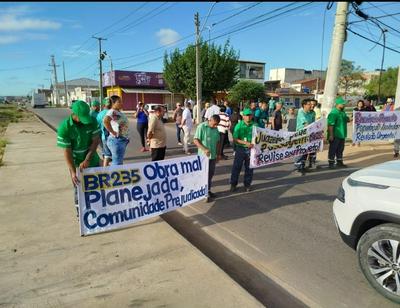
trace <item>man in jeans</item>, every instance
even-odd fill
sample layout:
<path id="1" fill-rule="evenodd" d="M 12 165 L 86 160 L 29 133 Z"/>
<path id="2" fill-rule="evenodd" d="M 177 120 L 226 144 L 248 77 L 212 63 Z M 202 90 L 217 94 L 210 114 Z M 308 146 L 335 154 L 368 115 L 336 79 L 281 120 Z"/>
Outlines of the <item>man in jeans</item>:
<path id="1" fill-rule="evenodd" d="M 347 123 L 352 120 L 345 114 L 344 107 L 347 102 L 341 97 L 338 97 L 335 101 L 335 106 L 329 114 L 327 119 L 328 131 L 329 152 L 328 153 L 329 168 L 334 170 L 335 166 L 335 156 L 336 158 L 336 166 L 343 168 L 347 167 L 343 162 L 343 153 L 345 145 L 345 140 L 347 136 Z"/>
<path id="2" fill-rule="evenodd" d="M 183 110 L 180 103 L 177 103 L 176 105 L 176 109 L 174 110 L 173 117 L 174 122 L 175 120 L 176 128 L 176 133 L 178 144 L 178 145 L 182 145 L 181 140 L 181 129 L 182 131 L 181 124 Z"/>
<path id="3" fill-rule="evenodd" d="M 206 155 L 209 159 L 208 187 L 207 203 L 211 198 L 215 198 L 215 194 L 211 192 L 211 185 L 212 177 L 214 176 L 216 163 L 220 160 L 220 156 L 218 155 L 221 144 L 220 139 L 220 135 L 217 128 L 220 118 L 218 115 L 212 115 L 208 121 L 202 123 L 197 127 L 194 138 L 194 143 L 198 148 L 198 155 Z"/>
<path id="4" fill-rule="evenodd" d="M 155 113 L 150 115 L 147 137 L 150 143 L 152 161 L 157 161 L 165 159 L 166 147 L 166 131 L 164 125 L 162 121 L 165 111 L 164 106 L 157 106 L 153 112 Z"/>
<path id="5" fill-rule="evenodd" d="M 76 168 L 84 169 L 90 167 L 98 167 L 100 164 L 100 159 L 96 151 L 98 145 L 100 141 L 100 129 L 95 119 L 90 116 L 90 109 L 87 103 L 79 100 L 73 103 L 71 107 L 72 113 L 69 117 L 63 120 L 60 124 L 57 131 L 57 146 L 64 149 L 64 155 L 70 174 L 74 189 L 75 201 L 75 205 L 77 212 L 77 216 L 79 216 L 79 209 L 77 191 L 77 186 L 80 182 L 76 174 Z"/>
<path id="6" fill-rule="evenodd" d="M 238 183 L 238 179 L 242 168 L 243 162 L 245 166 L 244 185 L 247 192 L 251 190 L 251 185 L 253 174 L 253 169 L 250 168 L 250 150 L 254 145 L 251 143 L 252 139 L 252 132 L 254 123 L 252 120 L 252 111 L 247 108 L 243 110 L 243 120 L 238 123 L 235 127 L 233 134 L 233 138 L 235 146 L 235 155 L 233 164 L 232 169 L 230 181 L 231 186 L 230 191 L 234 192 Z"/>

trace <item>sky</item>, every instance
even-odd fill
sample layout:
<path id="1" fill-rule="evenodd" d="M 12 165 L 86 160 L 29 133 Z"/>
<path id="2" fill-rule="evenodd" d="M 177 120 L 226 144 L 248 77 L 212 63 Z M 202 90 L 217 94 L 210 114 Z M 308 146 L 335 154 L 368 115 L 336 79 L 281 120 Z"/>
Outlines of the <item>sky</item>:
<path id="1" fill-rule="evenodd" d="M 282 67 L 312 69 L 327 69 L 336 8 L 336 3 L 327 11 L 327 2 L 133 2 L 1 2 L 0 10 L 0 96 L 15 95 L 27 95 L 35 88 L 50 88 L 50 56 L 55 55 L 58 81 L 63 81 L 63 61 L 67 80 L 85 77 L 98 80 L 98 42 L 92 35 L 107 38 L 101 43 L 108 56 L 103 62 L 103 71 L 109 71 L 112 59 L 114 70 L 125 70 L 155 72 L 163 72 L 163 53 L 177 48 L 182 49 L 195 41 L 194 13 L 199 13 L 203 39 L 222 45 L 229 39 L 231 44 L 240 54 L 240 59 L 265 62 L 265 79 L 268 80 L 269 69 Z M 352 61 L 368 71 L 380 68 L 382 47 L 348 32 L 342 58 Z M 367 14 L 376 17 L 400 12 L 400 2 L 362 2 L 361 9 Z M 379 19 L 390 27 L 386 35 L 387 46 L 400 51 L 400 32 L 394 31 L 400 28 L 400 14 Z M 373 24 L 363 21 L 350 25 L 352 30 L 373 40 L 382 42 L 381 31 Z M 399 54 L 386 49 L 384 67 L 399 66 Z M 349 13 L 348 22 L 361 20 L 353 13 Z M 244 27 L 259 21 L 256 25 Z M 241 30 L 230 34 L 233 30 Z"/>

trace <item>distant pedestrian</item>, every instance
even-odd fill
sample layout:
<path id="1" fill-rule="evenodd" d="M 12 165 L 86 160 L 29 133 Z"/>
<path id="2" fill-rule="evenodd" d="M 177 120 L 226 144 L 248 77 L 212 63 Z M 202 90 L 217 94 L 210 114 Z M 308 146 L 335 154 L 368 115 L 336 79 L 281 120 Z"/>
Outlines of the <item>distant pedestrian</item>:
<path id="1" fill-rule="evenodd" d="M 95 119 L 96 119 L 98 114 L 99 114 L 100 110 L 100 103 L 96 100 L 92 102 L 91 101 L 91 105 L 90 116 L 94 118 Z"/>
<path id="2" fill-rule="evenodd" d="M 328 160 L 330 169 L 335 169 L 335 157 L 336 159 L 336 166 L 343 168 L 347 167 L 343 162 L 343 153 L 345 145 L 345 140 L 347 136 L 347 123 L 351 121 L 344 111 L 345 104 L 347 103 L 342 97 L 338 97 L 335 101 L 335 106 L 329 114 L 327 119 L 328 129 L 328 139 L 329 145 Z"/>
<path id="3" fill-rule="evenodd" d="M 302 102 L 302 107 L 298 112 L 296 122 L 296 131 L 302 130 L 303 129 L 315 121 L 315 113 L 311 111 L 311 103 L 309 99 L 304 99 Z M 307 158 L 309 154 L 299 156 L 295 157 L 294 162 L 294 164 L 297 169 L 297 171 L 303 174 L 306 172 L 305 166 Z"/>
<path id="4" fill-rule="evenodd" d="M 276 100 L 275 102 L 274 98 L 270 97 L 272 98 L 270 99 L 268 104 L 269 106 L 269 115 L 271 118 L 273 111 L 274 113 L 275 108 Z"/>
<path id="5" fill-rule="evenodd" d="M 105 116 L 111 107 L 111 103 L 110 99 L 108 97 L 104 98 L 102 103 L 103 105 L 103 110 L 97 115 L 96 119 L 100 129 L 101 133 L 101 143 L 103 159 L 103 167 L 108 167 L 112 159 L 112 154 L 107 144 L 107 139 L 109 135 L 109 134 L 108 130 L 104 127 L 104 122 L 103 124 L 104 118 Z"/>
<path id="6" fill-rule="evenodd" d="M 100 130 L 98 124 L 90 115 L 90 108 L 86 102 L 78 100 L 71 105 L 72 114 L 61 122 L 57 131 L 57 146 L 63 148 L 65 160 L 67 164 L 72 182 L 74 187 L 75 205 L 77 212 L 77 216 L 79 216 L 79 209 L 77 187 L 80 183 L 76 173 L 76 168 L 84 169 L 90 167 L 100 167 L 100 159 L 96 151 L 100 141 Z"/>
<path id="7" fill-rule="evenodd" d="M 147 110 L 144 108 L 144 104 L 141 102 L 139 102 L 136 112 L 134 114 L 134 118 L 138 119 L 137 120 L 137 130 L 139 134 L 141 141 L 142 149 L 141 147 L 141 152 L 144 152 L 149 151 L 146 147 L 146 139 L 148 128 L 148 118 L 149 114 Z"/>
<path id="8" fill-rule="evenodd" d="M 308 168 L 312 168 L 316 163 L 317 152 L 313 152 L 309 153 L 307 158 L 308 164 Z M 310 113 L 311 113 L 314 120 L 313 123 L 316 119 L 316 112 L 315 110 L 317 105 L 317 101 L 314 99 L 309 99 L 311 105 L 310 108 Z"/>
<path id="9" fill-rule="evenodd" d="M 282 129 L 283 127 L 283 121 L 282 108 L 282 104 L 281 102 L 277 102 L 275 106 L 275 110 L 272 113 L 271 118 L 270 116 L 271 125 L 272 129 L 278 131 Z"/>
<path id="10" fill-rule="evenodd" d="M 193 127 L 193 122 L 192 117 L 190 112 L 190 108 L 191 104 L 188 102 L 186 102 L 184 111 L 183 111 L 182 115 L 181 126 L 184 133 L 184 138 L 183 142 L 184 152 L 189 155 L 191 153 L 188 148 L 189 142 L 190 144 L 190 139 L 191 131 Z"/>
<path id="11" fill-rule="evenodd" d="M 316 121 L 320 119 L 322 116 L 321 104 L 319 103 L 318 102 L 318 101 L 314 99 L 315 100 L 311 100 L 316 102 L 316 105 L 314 109 L 315 113 L 315 117 Z"/>
<path id="12" fill-rule="evenodd" d="M 354 111 L 358 111 L 362 112 L 365 111 L 365 107 L 364 100 L 360 100 L 357 102 L 357 106 L 352 110 Z M 354 143 L 353 141 L 352 146 L 355 146 L 357 143 L 357 146 L 360 146 L 360 142 Z"/>
<path id="13" fill-rule="evenodd" d="M 250 109 L 252 113 L 253 120 L 257 125 L 256 120 L 256 113 L 259 108 L 257 107 L 257 103 L 252 100 L 250 103 Z"/>
<path id="14" fill-rule="evenodd" d="M 290 107 L 289 109 L 288 107 L 288 112 L 285 116 L 285 125 L 286 123 L 285 129 L 290 132 L 295 132 L 296 130 L 297 122 L 296 124 L 297 118 L 295 113 L 295 109 L 294 107 Z"/>
<path id="15" fill-rule="evenodd" d="M 226 144 L 226 141 L 228 137 L 228 133 L 230 129 L 231 125 L 230 119 L 228 115 L 226 113 L 226 109 L 225 105 L 220 107 L 220 112 L 219 116 L 220 120 L 218 126 L 217 126 L 220 136 L 220 148 L 219 146 L 220 151 L 219 151 L 218 155 L 220 155 L 222 159 L 228 159 L 228 156 L 224 155 L 224 148 Z"/>
<path id="16" fill-rule="evenodd" d="M 202 122 L 206 121 L 205 114 L 210 106 L 210 103 L 208 102 L 205 103 L 205 108 L 201 110 L 201 114 Z"/>
<path id="17" fill-rule="evenodd" d="M 364 101 L 364 111 L 367 112 L 376 112 L 376 111 L 375 107 L 371 104 L 371 101 L 367 99 L 367 100 Z"/>
<path id="18" fill-rule="evenodd" d="M 107 144 L 112 154 L 112 160 L 111 165 L 122 165 L 126 150 L 127 145 L 129 142 L 129 124 L 128 120 L 126 116 L 122 111 L 123 106 L 121 98 L 116 95 L 110 97 L 111 104 L 111 108 L 106 114 L 103 121 L 105 127 L 110 134 L 107 139 Z"/>
<path id="19" fill-rule="evenodd" d="M 207 109 L 204 116 L 205 120 L 209 120 L 210 119 L 212 115 L 216 114 L 217 116 L 220 112 L 220 107 L 215 104 L 210 104 L 210 107 L 208 108 Z"/>
<path id="20" fill-rule="evenodd" d="M 181 133 L 182 129 L 181 127 L 182 115 L 183 111 L 181 103 L 177 103 L 176 106 L 176 108 L 173 113 L 173 120 L 175 121 L 176 131 L 176 138 L 177 136 L 178 145 L 182 145 L 181 138 Z"/>
<path id="21" fill-rule="evenodd" d="M 384 111 L 394 111 L 394 102 L 392 98 L 388 98 L 385 106 Z"/>
<path id="22" fill-rule="evenodd" d="M 268 125 L 269 119 L 268 106 L 266 102 L 262 102 L 261 105 L 261 107 L 257 109 L 255 113 L 254 120 L 255 124 L 262 128 L 266 128 Z"/>
<path id="23" fill-rule="evenodd" d="M 237 186 L 239 177 L 243 165 L 244 163 L 245 169 L 244 180 L 244 184 L 246 191 L 250 191 L 253 175 L 253 169 L 250 168 L 250 150 L 253 146 L 252 141 L 252 132 L 254 124 L 252 120 L 252 113 L 250 109 L 247 108 L 243 110 L 243 120 L 238 123 L 235 127 L 233 135 L 235 146 L 235 156 L 232 168 L 230 182 L 230 191 L 233 192 L 235 191 Z"/>
<path id="24" fill-rule="evenodd" d="M 224 105 L 226 109 L 225 113 L 230 117 L 232 114 L 232 110 L 229 105 L 229 101 L 228 100 L 224 100 L 223 106 Z"/>
<path id="25" fill-rule="evenodd" d="M 154 111 L 154 113 L 150 115 L 149 122 L 147 137 L 149 141 L 150 145 L 152 161 L 164 160 L 166 151 L 167 136 L 164 124 L 162 120 L 165 112 L 165 108 L 161 106 L 157 106 Z"/>
<path id="26" fill-rule="evenodd" d="M 211 191 L 212 179 L 214 175 L 216 163 L 219 161 L 220 157 L 218 154 L 220 145 L 221 145 L 220 138 L 220 134 L 218 131 L 217 127 L 220 121 L 220 117 L 217 115 L 213 115 L 209 120 L 198 125 L 195 134 L 194 139 L 194 143 L 198 149 L 198 154 L 207 156 L 209 159 L 208 184 L 208 193 L 207 202 L 209 202 L 210 198 L 214 198 L 215 194 Z"/>

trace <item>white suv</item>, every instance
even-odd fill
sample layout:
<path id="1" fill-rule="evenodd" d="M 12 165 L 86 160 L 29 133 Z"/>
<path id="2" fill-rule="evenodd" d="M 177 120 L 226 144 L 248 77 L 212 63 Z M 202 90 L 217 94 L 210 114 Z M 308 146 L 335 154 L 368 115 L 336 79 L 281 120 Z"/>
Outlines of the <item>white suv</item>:
<path id="1" fill-rule="evenodd" d="M 396 160 L 368 167 L 355 172 L 345 179 L 339 189 L 337 198 L 334 202 L 333 208 L 335 223 L 344 242 L 357 251 L 359 265 L 365 277 L 374 288 L 383 295 L 396 303 L 400 303 L 400 161 Z"/>

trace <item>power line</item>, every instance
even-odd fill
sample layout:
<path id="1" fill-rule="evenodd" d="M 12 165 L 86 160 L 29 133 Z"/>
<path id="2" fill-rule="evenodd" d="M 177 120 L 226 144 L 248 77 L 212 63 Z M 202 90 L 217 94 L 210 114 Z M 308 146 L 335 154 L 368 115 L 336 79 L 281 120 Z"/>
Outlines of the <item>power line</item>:
<path id="1" fill-rule="evenodd" d="M 394 14 L 390 14 L 383 10 L 379 7 L 378 7 L 374 4 L 370 2 L 366 2 L 369 4 L 373 7 L 377 9 L 386 14 L 392 15 L 389 17 L 391 17 L 395 20 L 399 22 L 400 22 L 400 20 L 394 17 L 393 18 Z"/>
<path id="2" fill-rule="evenodd" d="M 258 2 L 254 4 L 249 6 L 244 9 L 221 20 L 217 22 L 212 24 L 211 26 L 214 26 L 222 23 L 232 18 L 241 14 L 246 11 L 251 9 L 252 8 L 261 4 L 263 2 Z"/>
<path id="3" fill-rule="evenodd" d="M 383 45 L 383 44 L 380 43 L 370 39 L 354 31 L 349 28 L 347 28 L 347 30 L 356 35 L 360 37 L 373 43 L 375 43 L 387 49 L 400 54 L 400 51 L 394 49 Z"/>

